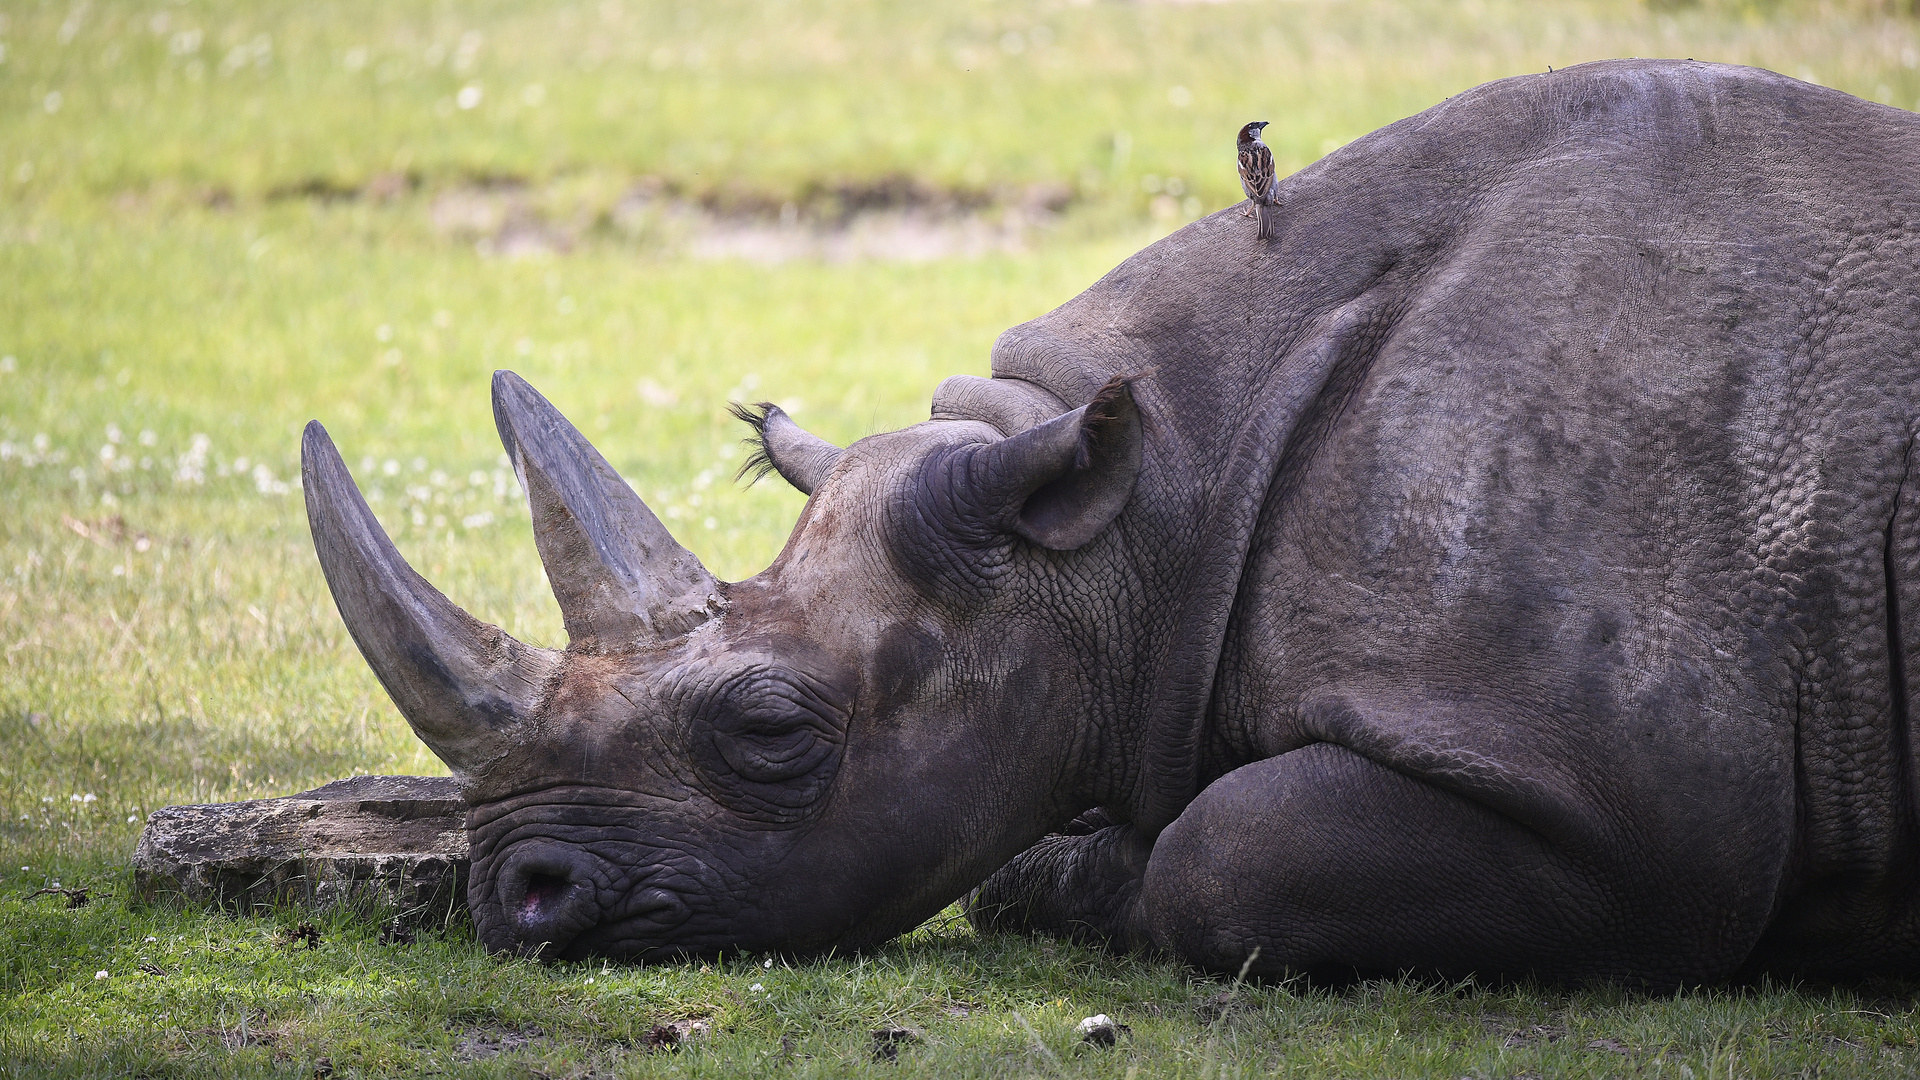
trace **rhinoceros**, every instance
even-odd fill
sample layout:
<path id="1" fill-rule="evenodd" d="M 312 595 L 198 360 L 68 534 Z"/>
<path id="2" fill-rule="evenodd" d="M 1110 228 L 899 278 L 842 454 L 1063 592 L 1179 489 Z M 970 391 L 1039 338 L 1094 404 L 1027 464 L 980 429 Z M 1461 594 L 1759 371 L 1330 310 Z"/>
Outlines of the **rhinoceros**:
<path id="1" fill-rule="evenodd" d="M 836 448 L 769 405 L 749 412 L 763 463 L 809 496 L 784 550 L 760 575 L 732 584 L 709 575 L 558 410 L 516 375 L 496 373 L 492 404 L 571 643 L 564 650 L 529 646 L 461 611 L 401 560 L 317 422 L 304 435 L 304 490 L 318 556 L 347 628 L 400 711 L 460 781 L 470 805 L 471 911 L 484 944 L 558 959 L 857 949 L 894 937 L 967 894 L 975 924 L 1168 952 L 1204 969 L 1273 974 L 1397 971 L 1678 984 L 1765 972 L 1913 971 L 1920 954 L 1911 686 L 1920 600 L 1920 117 L 1762 71 L 1699 62 L 1605 62 L 1491 83 L 1360 139 L 1282 182 L 1274 235 L 1263 243 L 1239 206 L 1196 221 L 1139 252 L 1069 303 L 998 338 L 990 378 L 955 376 L 938 387 L 928 421 Z"/>

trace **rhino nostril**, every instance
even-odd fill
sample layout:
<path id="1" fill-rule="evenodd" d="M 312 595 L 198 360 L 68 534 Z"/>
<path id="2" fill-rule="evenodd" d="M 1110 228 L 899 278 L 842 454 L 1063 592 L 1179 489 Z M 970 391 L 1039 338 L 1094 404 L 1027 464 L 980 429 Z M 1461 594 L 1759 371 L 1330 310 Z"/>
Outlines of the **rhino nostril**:
<path id="1" fill-rule="evenodd" d="M 603 919 L 601 868 L 592 854 L 562 844 L 530 843 L 511 849 L 492 878 L 492 897 L 475 910 L 476 918 L 500 918 L 499 930 L 486 930 L 500 942 L 489 947 L 509 947 L 548 959 L 560 958 L 579 935 Z"/>
<path id="2" fill-rule="evenodd" d="M 572 884 L 568 878 L 546 873 L 532 873 L 526 878 L 524 896 L 521 906 L 522 918 L 533 919 L 551 913 L 564 899 Z"/>

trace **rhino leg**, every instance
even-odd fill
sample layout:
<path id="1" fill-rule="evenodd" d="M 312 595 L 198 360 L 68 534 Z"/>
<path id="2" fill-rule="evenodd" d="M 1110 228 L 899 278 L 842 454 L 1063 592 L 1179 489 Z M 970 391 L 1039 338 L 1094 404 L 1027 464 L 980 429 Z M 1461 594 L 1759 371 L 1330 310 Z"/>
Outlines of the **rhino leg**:
<path id="1" fill-rule="evenodd" d="M 1252 971 L 1264 975 L 1300 974 L 1333 980 L 1410 971 L 1447 975 L 1582 981 L 1624 975 L 1653 984 L 1677 985 L 1725 976 L 1741 953 L 1712 958 L 1700 946 L 1714 937 L 1682 898 L 1668 912 L 1628 912 L 1620 884 L 1605 867 L 1569 856 L 1539 834 L 1481 805 L 1386 768 L 1344 747 L 1321 743 L 1242 767 L 1215 782 L 1157 839 L 1140 896 L 1144 920 L 1155 943 L 1205 969 L 1233 973 L 1258 948 Z"/>
<path id="2" fill-rule="evenodd" d="M 1130 824 L 1112 824 L 1096 811 L 1079 819 L 1065 834 L 1045 837 L 999 870 L 965 899 L 968 920 L 981 932 L 1024 932 L 1133 949 L 1148 947 L 1152 942 L 1140 917 L 1139 895 L 1152 844 Z"/>

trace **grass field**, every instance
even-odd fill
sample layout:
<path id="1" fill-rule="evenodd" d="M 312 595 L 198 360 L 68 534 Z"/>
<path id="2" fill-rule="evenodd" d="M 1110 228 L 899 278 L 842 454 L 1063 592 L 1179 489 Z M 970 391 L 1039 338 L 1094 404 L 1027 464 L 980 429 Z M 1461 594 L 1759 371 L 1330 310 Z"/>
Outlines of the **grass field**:
<path id="1" fill-rule="evenodd" d="M 247 920 L 130 903 L 127 858 L 145 813 L 161 805 L 285 794 L 354 772 L 441 772 L 407 730 L 346 637 L 313 560 L 296 480 L 299 425 L 322 418 L 413 563 L 473 613 L 541 644 L 564 641 L 486 403 L 489 371 L 515 368 L 570 414 L 716 574 L 745 578 L 773 557 L 801 502 L 780 484 L 735 485 L 741 447 L 726 401 L 771 397 L 836 442 L 915 421 L 944 375 L 983 371 L 994 334 L 1063 301 L 1152 237 L 1238 197 L 1228 147 L 1238 123 L 1264 117 L 1284 169 L 1485 79 L 1610 56 L 1683 56 L 1759 64 L 1908 109 L 1920 106 L 1920 27 L 1906 4 L 1390 2 L 1171 4 L 451 3 L 13 2 L 0 15 L 0 1075 L 526 1075 L 1671 1076 L 1893 1075 L 1920 1068 L 1911 985 L 1711 988 L 1672 996 L 1370 983 L 1340 991 L 1232 986 L 1181 969 L 1044 942 L 976 938 L 950 914 L 874 955 L 797 965 L 766 957 L 650 969 L 539 965 L 486 957 L 458 917 L 408 945 L 381 943 L 377 918 L 329 915 L 312 950 L 287 939 L 299 912 Z M 919 243 L 916 259 L 813 257 L 873 221 L 879 237 Z M 640 1045 L 655 1023 L 703 1018 L 714 1033 L 671 1054 Z M 1072 1025 L 1102 1011 L 1133 1027 L 1112 1051 L 1078 1046 Z M 872 1060 L 868 1031 L 899 1022 L 925 1031 L 894 1063 Z M 33 893 L 56 883 L 94 890 L 85 908 Z"/>

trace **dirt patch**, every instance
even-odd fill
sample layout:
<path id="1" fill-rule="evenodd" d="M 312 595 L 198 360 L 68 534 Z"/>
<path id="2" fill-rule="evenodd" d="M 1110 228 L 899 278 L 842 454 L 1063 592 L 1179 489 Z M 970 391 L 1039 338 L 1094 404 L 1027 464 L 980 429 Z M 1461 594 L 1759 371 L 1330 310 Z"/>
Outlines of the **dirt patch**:
<path id="1" fill-rule="evenodd" d="M 143 531 L 130 531 L 123 517 L 118 515 L 86 520 L 77 519 L 63 514 L 60 520 L 61 524 L 78 536 L 99 546 L 110 548 L 120 543 L 131 540 L 137 551 L 146 552 L 152 544 L 151 537 Z"/>
<path id="2" fill-rule="evenodd" d="M 390 205 L 406 214 L 422 208 L 430 232 L 491 257 L 553 256 L 570 252 L 589 242 L 609 242 L 661 254 L 767 263 L 807 260 L 830 262 L 877 261 L 917 262 L 1023 251 L 1032 237 L 1052 227 L 1079 195 L 1073 185 L 1058 182 L 992 186 L 944 185 L 902 174 L 856 179 L 821 179 L 781 192 L 731 185 L 699 190 L 662 177 L 629 178 L 596 174 L 564 175 L 538 181 L 523 176 L 478 173 L 434 182 L 412 171 L 378 173 L 363 181 L 318 175 L 276 184 L 261 195 L 266 202 L 306 201 L 317 206 Z M 138 212 L 188 204 L 226 211 L 236 205 L 237 196 L 227 188 L 188 188 L 162 182 L 120 192 L 115 201 L 123 211 Z"/>
<path id="3" fill-rule="evenodd" d="M 1557 1025 L 1531 1025 L 1520 1027 L 1509 1027 L 1510 1018 L 1490 1017 L 1482 1020 L 1508 1049 L 1519 1049 L 1555 1043 L 1569 1036 L 1568 1028 Z"/>
<path id="4" fill-rule="evenodd" d="M 861 180 L 814 180 L 785 197 L 745 188 L 726 187 L 692 196 L 672 191 L 658 181 L 642 180 L 627 194 L 656 197 L 662 194 L 682 198 L 712 215 L 731 218 L 793 218 L 829 226 L 845 224 L 858 215 L 886 212 L 920 212 L 938 216 L 979 213 L 1009 202 L 1057 200 L 1051 208 L 1059 211 L 1072 196 L 1068 188 L 999 193 L 982 187 L 940 186 L 900 173 Z"/>
<path id="5" fill-rule="evenodd" d="M 453 1055 L 456 1060 L 467 1063 L 483 1061 L 537 1047 L 549 1040 L 549 1033 L 536 1026 L 483 1025 L 464 1029 L 455 1034 Z M 690 1042 L 706 1038 L 712 1033 L 712 1022 L 707 1019 L 680 1019 L 657 1024 L 634 1040 L 596 1039 L 589 1037 L 585 1040 L 587 1047 L 599 1053 L 617 1055 L 634 1051 L 650 1052 L 675 1050 Z"/>
<path id="6" fill-rule="evenodd" d="M 896 1026 L 889 1026 L 870 1031 L 872 1059 L 877 1062 L 892 1062 L 898 1059 L 902 1047 L 918 1044 L 924 1041 L 924 1034 L 916 1029 Z"/>
<path id="7" fill-rule="evenodd" d="M 484 184 L 450 188 L 435 195 L 428 204 L 429 221 L 435 232 L 456 240 L 472 242 L 482 254 L 510 257 L 565 252 L 573 248 L 577 234 L 592 221 L 567 223 L 551 221 L 542 212 L 533 189 L 517 184 Z"/>
<path id="8" fill-rule="evenodd" d="M 479 1027 L 465 1030 L 455 1037 L 453 1052 L 455 1059 L 464 1062 L 482 1061 L 531 1046 L 547 1038 L 543 1030 L 536 1028 L 511 1028 Z"/>
<path id="9" fill-rule="evenodd" d="M 1223 990 L 1193 1004 L 1193 1016 L 1199 1024 L 1209 1026 L 1219 1023 L 1235 1009 L 1236 995 L 1232 990 Z"/>
<path id="10" fill-rule="evenodd" d="M 1073 191 L 1063 185 L 1038 185 L 1003 191 L 939 188 L 906 178 L 888 177 L 870 182 L 811 185 L 785 200 L 761 193 L 729 191 L 689 194 L 655 178 L 636 181 L 607 206 L 572 203 L 547 189 L 508 181 L 461 185 L 439 191 L 428 202 L 429 221 L 436 232 L 490 256 L 515 257 L 566 253 L 590 238 L 599 237 L 701 259 L 738 259 L 766 264 L 802 260 L 845 262 L 870 260 L 915 262 L 1022 251 L 1033 232 L 1049 228 L 1072 201 Z"/>
<path id="11" fill-rule="evenodd" d="M 275 1060 L 284 1060 L 287 1056 L 286 1044 L 293 1041 L 300 1028 L 300 1022 L 288 1017 L 270 1023 L 262 1012 L 249 1011 L 216 1027 L 200 1029 L 192 1033 L 198 1041 L 215 1044 L 230 1053 L 247 1047 L 273 1047 Z"/>
<path id="12" fill-rule="evenodd" d="M 671 1021 L 656 1025 L 643 1035 L 640 1046 L 648 1050 L 674 1050 L 689 1042 L 708 1037 L 712 1031 L 711 1020 L 688 1018 Z"/>
<path id="13" fill-rule="evenodd" d="M 358 186 L 328 177 L 314 177 L 270 188 L 266 194 L 267 201 L 279 201 L 301 199 L 325 202 L 351 202 L 355 201 L 388 202 L 416 191 L 421 185 L 421 177 L 416 173 L 385 172 L 377 174 Z"/>

